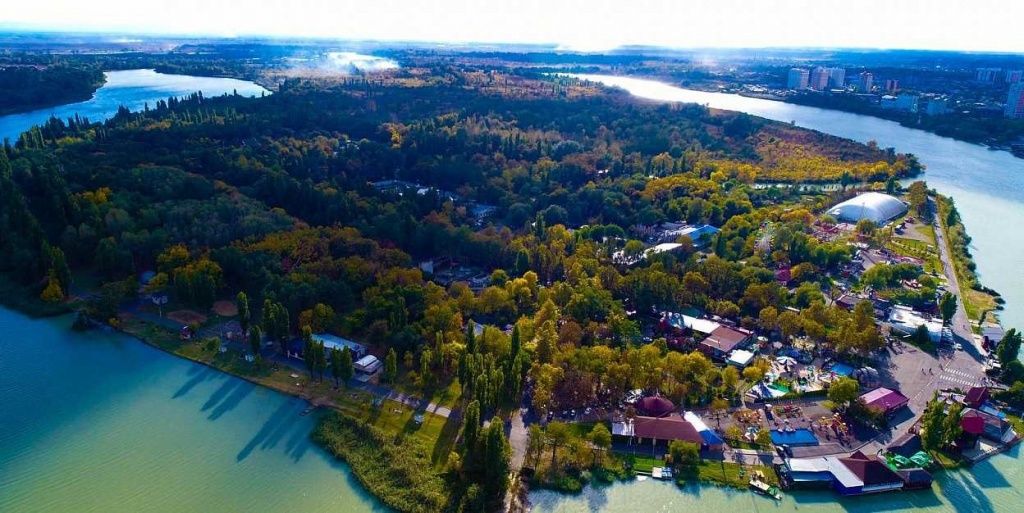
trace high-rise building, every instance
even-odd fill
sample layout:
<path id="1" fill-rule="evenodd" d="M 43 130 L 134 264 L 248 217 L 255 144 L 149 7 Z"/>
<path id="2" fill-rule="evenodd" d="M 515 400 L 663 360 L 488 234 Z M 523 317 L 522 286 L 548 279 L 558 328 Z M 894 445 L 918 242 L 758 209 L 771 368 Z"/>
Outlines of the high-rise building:
<path id="1" fill-rule="evenodd" d="M 830 74 L 828 69 L 818 66 L 811 71 L 809 79 L 809 88 L 820 91 L 827 89 L 829 77 Z"/>
<path id="2" fill-rule="evenodd" d="M 828 77 L 829 86 L 835 88 L 841 88 L 845 87 L 845 69 L 839 67 L 829 68 L 829 79 Z"/>
<path id="3" fill-rule="evenodd" d="M 787 89 L 800 90 L 806 89 L 808 85 L 809 75 L 808 70 L 799 68 L 793 68 L 789 70 L 787 80 Z"/>
<path id="4" fill-rule="evenodd" d="M 870 93 L 872 89 L 873 83 L 873 74 L 869 72 L 865 71 L 860 73 L 858 77 L 858 88 L 861 92 Z"/>
<path id="5" fill-rule="evenodd" d="M 978 68 L 976 75 L 976 81 L 980 83 L 994 83 L 1001 70 L 1000 68 Z"/>
<path id="6" fill-rule="evenodd" d="M 1005 116 L 1009 118 L 1018 119 L 1024 118 L 1024 81 L 1018 81 L 1010 86 L 1004 111 Z"/>
<path id="7" fill-rule="evenodd" d="M 1024 70 L 1007 70 L 1005 74 L 1005 82 L 1010 84 L 1021 82 L 1024 77 Z"/>
<path id="8" fill-rule="evenodd" d="M 899 81 L 895 79 L 886 79 L 885 82 L 885 91 L 889 93 L 893 93 L 899 90 Z"/>

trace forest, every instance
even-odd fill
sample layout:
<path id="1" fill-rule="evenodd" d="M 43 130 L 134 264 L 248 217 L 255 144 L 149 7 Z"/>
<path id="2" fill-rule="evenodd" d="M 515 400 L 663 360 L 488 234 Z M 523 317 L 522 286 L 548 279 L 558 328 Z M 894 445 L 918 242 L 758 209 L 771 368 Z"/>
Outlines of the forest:
<path id="1" fill-rule="evenodd" d="M 0 59 L 0 115 L 26 111 L 56 105 L 87 100 L 106 81 L 101 69 L 88 67 L 65 65 L 61 63 L 38 63 L 39 59 L 29 59 L 30 62 L 23 63 L 18 59 Z"/>

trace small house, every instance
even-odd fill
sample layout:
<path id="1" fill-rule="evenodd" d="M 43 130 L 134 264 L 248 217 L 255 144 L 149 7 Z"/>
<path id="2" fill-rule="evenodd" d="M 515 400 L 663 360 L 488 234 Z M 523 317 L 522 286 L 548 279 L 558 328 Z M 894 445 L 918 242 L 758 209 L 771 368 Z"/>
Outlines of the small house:
<path id="1" fill-rule="evenodd" d="M 904 479 L 876 456 L 868 456 L 857 450 L 848 457 L 843 457 L 832 459 L 830 467 L 835 479 L 833 486 L 838 493 L 848 496 L 869 494 L 902 489 L 904 485 Z"/>
<path id="2" fill-rule="evenodd" d="M 861 401 L 870 408 L 882 411 L 887 416 L 892 414 L 909 403 L 909 399 L 903 394 L 898 391 L 889 389 L 884 387 L 879 387 L 860 396 Z"/>
<path id="3" fill-rule="evenodd" d="M 699 344 L 700 349 L 710 356 L 724 360 L 728 354 L 736 348 L 744 346 L 751 340 L 753 333 L 747 330 L 740 328 L 734 328 L 726 326 L 720 326 L 716 328 L 703 340 Z"/>
<path id="4" fill-rule="evenodd" d="M 977 386 L 969 389 L 964 398 L 964 404 L 972 408 L 981 408 L 990 398 L 989 388 L 981 386 Z"/>
<path id="5" fill-rule="evenodd" d="M 361 374 L 372 375 L 376 373 L 383 365 L 381 361 L 374 355 L 367 355 L 357 360 L 353 365 L 354 369 Z"/>
<path id="6" fill-rule="evenodd" d="M 887 448 L 887 452 L 908 458 L 922 450 L 922 444 L 920 436 L 914 433 L 908 433 L 902 435 L 892 442 Z"/>
<path id="7" fill-rule="evenodd" d="M 653 417 L 639 416 L 619 422 L 613 422 L 612 435 L 627 438 L 631 445 L 650 444 L 651 448 L 667 447 L 670 442 L 680 440 L 694 443 L 701 449 L 719 453 L 724 448 L 724 444 L 709 445 L 695 426 L 678 414 L 672 414 L 665 417 Z"/>
<path id="8" fill-rule="evenodd" d="M 961 425 L 964 429 L 965 433 L 978 435 L 992 441 L 1000 443 L 1008 443 L 1014 440 L 1017 436 L 1009 422 L 995 415 L 973 408 L 967 408 L 963 413 L 961 419 Z"/>

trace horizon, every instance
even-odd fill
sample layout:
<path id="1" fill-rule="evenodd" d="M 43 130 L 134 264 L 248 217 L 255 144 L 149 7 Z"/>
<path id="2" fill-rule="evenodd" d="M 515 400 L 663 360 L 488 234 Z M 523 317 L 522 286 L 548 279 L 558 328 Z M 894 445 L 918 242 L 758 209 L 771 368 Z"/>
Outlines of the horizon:
<path id="1" fill-rule="evenodd" d="M 205 3 L 200 0 L 157 1 L 140 8 L 124 0 L 98 0 L 85 5 L 69 0 L 44 0 L 23 6 L 0 21 L 0 32 L 216 39 L 285 39 L 393 44 L 484 45 L 526 45 L 553 46 L 556 50 L 599 53 L 632 47 L 647 47 L 671 50 L 790 50 L 811 49 L 877 51 L 889 50 L 1024 54 L 1015 21 L 1024 18 L 1024 4 L 998 0 L 929 2 L 914 0 L 893 5 L 876 0 L 866 0 L 853 6 L 837 0 L 818 1 L 796 0 L 750 5 L 738 0 L 688 2 L 682 5 L 664 0 L 642 0 L 627 7 L 608 0 L 593 2 L 570 0 L 547 5 L 537 0 L 529 0 L 519 6 L 501 5 L 487 9 L 472 0 L 449 0 L 424 5 L 403 0 L 385 0 L 374 5 L 318 0 L 267 0 L 244 11 L 222 2 Z"/>

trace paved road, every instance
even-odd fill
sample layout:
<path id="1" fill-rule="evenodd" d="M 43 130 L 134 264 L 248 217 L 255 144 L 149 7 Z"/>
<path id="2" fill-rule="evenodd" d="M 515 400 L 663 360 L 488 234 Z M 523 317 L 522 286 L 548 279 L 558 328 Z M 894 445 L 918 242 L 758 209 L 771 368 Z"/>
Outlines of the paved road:
<path id="1" fill-rule="evenodd" d="M 511 468 L 513 472 L 518 472 L 524 464 L 528 445 L 528 440 L 529 436 L 527 428 L 522 416 L 522 410 L 517 408 L 510 421 L 510 427 L 508 437 L 512 452 Z"/>
<path id="2" fill-rule="evenodd" d="M 985 355 L 985 351 L 975 339 L 972 328 L 963 303 L 963 298 L 951 255 L 951 251 L 943 230 L 934 198 L 929 197 L 930 206 L 935 215 L 933 220 L 940 260 L 942 263 L 947 280 L 947 287 L 951 293 L 958 297 L 957 309 L 951 321 L 951 328 L 956 339 L 963 344 L 972 346 L 981 355 Z"/>

